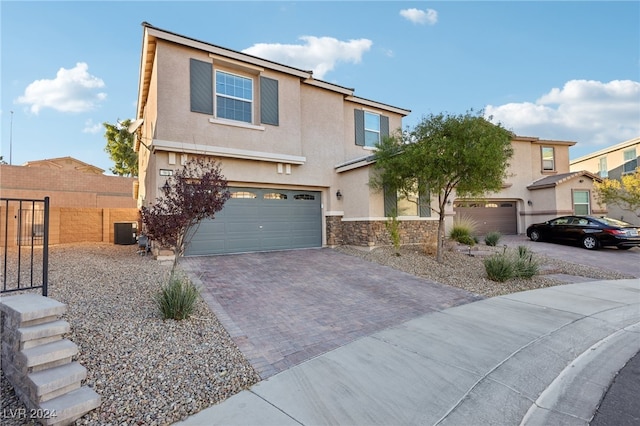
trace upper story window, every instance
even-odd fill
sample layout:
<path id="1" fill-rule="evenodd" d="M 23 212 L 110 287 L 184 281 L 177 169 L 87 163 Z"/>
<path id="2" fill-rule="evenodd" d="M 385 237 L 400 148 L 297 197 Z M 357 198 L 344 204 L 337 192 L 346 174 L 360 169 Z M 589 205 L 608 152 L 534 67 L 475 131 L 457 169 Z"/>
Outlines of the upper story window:
<path id="1" fill-rule="evenodd" d="M 542 159 L 542 168 L 543 172 L 546 171 L 555 171 L 555 167 L 554 148 L 552 147 L 541 147 Z"/>
<path id="2" fill-rule="evenodd" d="M 239 124 L 248 123 L 252 125 L 259 123 L 279 126 L 279 80 L 261 76 L 245 76 L 217 70 L 214 77 L 214 64 L 190 58 L 190 105 L 191 111 L 210 115 L 217 118 L 235 121 Z M 259 91 L 259 105 L 255 105 L 255 100 Z M 215 100 L 215 114 L 214 111 L 214 98 Z"/>
<path id="3" fill-rule="evenodd" d="M 220 71 L 216 71 L 215 77 L 216 81 L 215 85 L 216 91 L 216 116 L 219 118 L 252 123 L 253 97 L 253 81 L 252 79 Z"/>
<path id="4" fill-rule="evenodd" d="M 365 146 L 373 147 L 380 142 L 380 115 L 364 111 L 365 137 Z"/>
<path id="5" fill-rule="evenodd" d="M 359 146 L 374 147 L 377 143 L 381 142 L 382 138 L 389 135 L 389 117 L 375 113 L 358 109 L 354 109 L 355 127 L 355 143 Z"/>
<path id="6" fill-rule="evenodd" d="M 608 176 L 607 157 L 603 157 L 599 159 L 599 168 L 598 173 L 599 177 L 603 178 L 607 178 Z"/>
<path id="7" fill-rule="evenodd" d="M 623 158 L 624 162 L 623 169 L 623 173 L 631 173 L 635 171 L 638 166 L 637 161 L 636 149 L 632 148 L 623 152 Z"/>

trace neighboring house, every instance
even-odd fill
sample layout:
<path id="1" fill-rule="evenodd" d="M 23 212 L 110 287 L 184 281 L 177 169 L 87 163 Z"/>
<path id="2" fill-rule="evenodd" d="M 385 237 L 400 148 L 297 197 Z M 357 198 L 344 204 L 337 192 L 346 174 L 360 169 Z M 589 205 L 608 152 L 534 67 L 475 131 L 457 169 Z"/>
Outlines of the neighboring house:
<path id="1" fill-rule="evenodd" d="M 137 180 L 133 178 L 103 175 L 101 169 L 70 157 L 64 157 L 27 162 L 23 166 L 8 165 L 0 165 L 0 196 L 4 199 L 21 199 L 42 200 L 48 196 L 50 200 L 49 244 L 84 242 L 114 242 L 114 223 L 121 222 L 137 223 L 139 214 L 133 194 Z M 40 227 L 44 217 L 41 212 L 42 204 L 36 204 L 32 213 L 30 203 L 23 203 L 22 208 L 15 202 L 0 204 L 2 226 L 0 232 L 3 239 L 7 228 L 11 245 L 21 239 L 20 223 L 33 222 L 34 227 Z M 9 217 L 9 223 L 5 226 L 5 217 Z M 8 207 L 10 215 L 6 215 Z"/>
<path id="2" fill-rule="evenodd" d="M 498 231 L 504 234 L 522 234 L 530 224 L 545 221 L 560 215 L 577 214 L 601 214 L 606 212 L 594 202 L 593 181 L 600 181 L 599 177 L 587 171 L 569 171 L 569 150 L 576 142 L 566 141 L 544 140 L 534 137 L 515 136 L 512 141 L 514 153 L 509 166 L 506 180 L 500 192 L 488 194 L 483 199 L 455 199 L 453 204 L 456 215 L 466 216 L 476 221 L 478 234 L 482 235 L 492 231 Z"/>
<path id="3" fill-rule="evenodd" d="M 615 179 L 619 180 L 623 175 L 633 173 L 639 165 L 640 145 L 640 136 L 626 141 L 581 157 L 571 161 L 570 166 L 571 170 L 587 170 L 603 178 Z M 635 224 L 640 226 L 640 218 L 633 212 L 621 209 L 618 205 L 608 205 L 608 216 Z"/>
<path id="4" fill-rule="evenodd" d="M 424 194 L 405 197 L 374 190 L 368 185 L 373 171 L 373 147 L 381 138 L 402 128 L 402 120 L 410 110 L 355 96 L 354 90 L 314 79 L 311 72 L 290 67 L 180 35 L 144 23 L 136 125 L 140 185 L 137 195 L 139 207 L 153 204 L 169 176 L 195 155 L 219 160 L 233 195 L 213 220 L 206 220 L 199 227 L 186 251 L 186 255 L 198 255 L 329 246 L 347 244 L 368 247 L 391 243 L 384 224 L 394 208 L 400 213 L 402 244 L 420 244 L 436 234 L 438 219 L 431 209 L 437 205 Z M 566 213 L 592 212 L 591 185 L 596 177 L 586 172 L 569 173 L 568 147 L 575 143 L 516 137 L 513 142 L 516 154 L 511 167 L 512 172 L 503 191 L 482 200 L 456 200 L 456 212 L 464 211 L 485 221 L 499 211 L 504 219 L 484 228 L 522 234 L 528 224 Z M 454 212 L 452 204 L 448 209 L 448 225 Z"/>

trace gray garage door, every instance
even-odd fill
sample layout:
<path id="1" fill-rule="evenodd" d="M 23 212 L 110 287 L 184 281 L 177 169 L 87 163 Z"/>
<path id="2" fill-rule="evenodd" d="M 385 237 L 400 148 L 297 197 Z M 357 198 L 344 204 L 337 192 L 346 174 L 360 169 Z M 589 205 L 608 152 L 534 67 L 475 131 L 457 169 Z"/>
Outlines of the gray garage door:
<path id="1" fill-rule="evenodd" d="M 497 231 L 504 235 L 517 234 L 517 226 L 516 201 L 506 201 L 489 200 L 485 201 L 456 201 L 454 204 L 454 210 L 457 216 L 467 217 L 472 219 L 476 224 L 476 235 L 485 235 L 490 232 Z"/>
<path id="2" fill-rule="evenodd" d="M 231 197 L 213 220 L 206 220 L 201 223 L 186 250 L 186 255 L 201 255 L 265 251 L 318 247 L 322 246 L 321 192 L 293 190 L 244 188 L 230 188 Z"/>

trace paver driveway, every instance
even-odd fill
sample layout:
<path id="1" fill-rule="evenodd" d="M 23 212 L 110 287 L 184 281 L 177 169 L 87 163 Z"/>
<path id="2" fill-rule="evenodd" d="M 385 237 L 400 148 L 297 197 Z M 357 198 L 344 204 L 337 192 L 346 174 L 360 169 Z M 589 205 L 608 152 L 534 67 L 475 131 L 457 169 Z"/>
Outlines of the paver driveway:
<path id="1" fill-rule="evenodd" d="M 479 296 L 460 289 L 440 284 L 328 249 L 310 249 L 289 251 L 201 257 L 181 258 L 180 264 L 193 280 L 203 286 L 202 295 L 235 342 L 263 379 L 333 349 L 362 337 L 433 311 L 479 300 Z"/>

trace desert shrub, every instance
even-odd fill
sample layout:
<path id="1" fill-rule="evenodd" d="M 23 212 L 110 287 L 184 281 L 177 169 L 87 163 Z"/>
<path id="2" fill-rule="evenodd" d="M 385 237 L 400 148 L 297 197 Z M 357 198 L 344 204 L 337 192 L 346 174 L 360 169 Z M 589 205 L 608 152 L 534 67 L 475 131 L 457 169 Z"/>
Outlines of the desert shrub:
<path id="1" fill-rule="evenodd" d="M 504 282 L 512 278 L 514 274 L 512 260 L 504 253 L 499 254 L 495 254 L 484 259 L 484 264 L 487 275 L 490 280 L 500 282 Z"/>
<path id="2" fill-rule="evenodd" d="M 533 259 L 533 254 L 530 249 L 525 246 L 518 246 L 517 253 L 517 257 L 514 262 L 514 276 L 519 277 L 526 278 L 530 278 L 538 274 L 539 270 L 539 265 L 537 261 Z"/>
<path id="3" fill-rule="evenodd" d="M 489 232 L 485 237 L 484 241 L 487 246 L 492 246 L 492 247 L 496 246 L 499 241 L 501 238 L 501 233 L 496 231 L 492 231 L 494 232 Z"/>
<path id="4" fill-rule="evenodd" d="M 455 216 L 453 226 L 449 233 L 449 238 L 462 244 L 473 246 L 477 242 L 473 235 L 477 227 L 476 222 L 472 219 L 466 216 Z"/>
<path id="5" fill-rule="evenodd" d="M 159 293 L 155 296 L 155 301 L 164 319 L 169 319 L 180 320 L 187 319 L 193 311 L 199 294 L 198 290 L 186 276 L 176 273 L 172 273 L 167 284 L 162 287 Z"/>
<path id="6" fill-rule="evenodd" d="M 392 242 L 395 252 L 395 256 L 400 256 L 399 250 L 401 245 L 400 228 L 400 222 L 397 217 L 397 212 L 394 210 L 389 218 L 385 221 L 385 226 Z"/>
<path id="7" fill-rule="evenodd" d="M 533 253 L 525 246 L 519 246 L 515 252 L 509 252 L 505 249 L 502 253 L 495 254 L 485 259 L 484 262 L 485 270 L 489 279 L 499 282 L 504 282 L 512 278 L 530 278 L 538 274 L 539 270 L 539 264 L 533 257 Z"/>
<path id="8" fill-rule="evenodd" d="M 436 233 L 428 233 L 426 237 L 424 238 L 423 243 L 423 250 L 426 255 L 432 256 L 436 255 L 437 251 L 437 247 L 438 237 Z"/>

